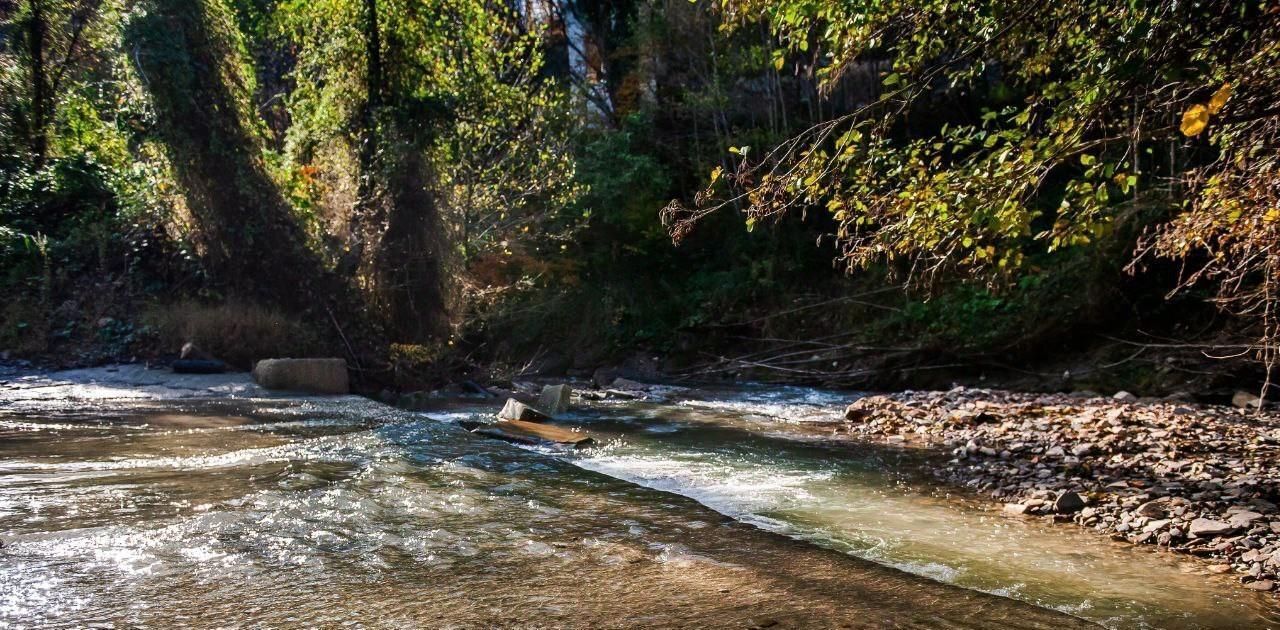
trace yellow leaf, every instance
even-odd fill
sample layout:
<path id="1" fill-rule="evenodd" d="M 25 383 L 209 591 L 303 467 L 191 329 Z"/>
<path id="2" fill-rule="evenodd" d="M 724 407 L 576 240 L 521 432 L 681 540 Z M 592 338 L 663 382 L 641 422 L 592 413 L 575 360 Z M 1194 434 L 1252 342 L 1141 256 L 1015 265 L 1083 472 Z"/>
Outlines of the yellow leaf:
<path id="1" fill-rule="evenodd" d="M 1209 119 L 1209 111 L 1204 105 L 1196 104 L 1187 109 L 1183 116 L 1180 129 L 1183 134 L 1189 137 L 1193 137 L 1198 135 L 1204 130 L 1208 123 Z"/>
<path id="2" fill-rule="evenodd" d="M 710 177 L 710 183 L 713 184 L 719 180 L 721 176 L 723 171 L 722 167 L 718 166 L 712 170 Z"/>
<path id="3" fill-rule="evenodd" d="M 1217 90 L 1211 97 L 1208 104 L 1208 110 L 1210 114 L 1216 115 L 1225 105 L 1232 94 L 1232 87 L 1230 83 L 1225 83 L 1222 87 Z"/>

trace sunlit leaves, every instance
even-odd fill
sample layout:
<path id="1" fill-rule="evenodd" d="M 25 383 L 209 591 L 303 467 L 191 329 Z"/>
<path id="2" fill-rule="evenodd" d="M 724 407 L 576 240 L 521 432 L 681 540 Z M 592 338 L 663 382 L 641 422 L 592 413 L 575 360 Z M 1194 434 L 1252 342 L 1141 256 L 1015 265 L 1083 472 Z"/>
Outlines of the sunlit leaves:
<path id="1" fill-rule="evenodd" d="M 1184 136 L 1193 137 L 1199 135 L 1208 125 L 1210 113 L 1209 108 L 1201 104 L 1194 104 L 1188 108 L 1183 114 L 1180 126 L 1180 130 Z"/>
<path id="2" fill-rule="evenodd" d="M 1232 93 L 1232 87 L 1230 83 L 1225 83 L 1212 95 L 1207 105 L 1208 113 L 1214 115 L 1218 114 L 1225 106 Z"/>

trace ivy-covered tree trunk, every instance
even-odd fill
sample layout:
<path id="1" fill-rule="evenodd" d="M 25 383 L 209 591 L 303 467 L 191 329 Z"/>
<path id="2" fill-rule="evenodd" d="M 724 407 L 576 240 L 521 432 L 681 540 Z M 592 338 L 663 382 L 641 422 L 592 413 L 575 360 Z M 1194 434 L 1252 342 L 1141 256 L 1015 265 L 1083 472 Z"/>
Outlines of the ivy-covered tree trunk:
<path id="1" fill-rule="evenodd" d="M 446 248 L 443 236 L 444 232 L 435 197 L 428 186 L 431 175 L 425 152 L 418 143 L 409 143 L 391 164 L 388 182 L 391 205 L 375 262 L 379 301 L 385 310 L 391 330 L 399 341 L 419 343 L 448 335 L 449 321 L 445 286 Z"/>
<path id="2" fill-rule="evenodd" d="M 417 343 L 443 338 L 449 330 L 442 269 L 444 232 L 431 186 L 430 170 L 425 155 L 432 120 L 403 115 L 403 96 L 388 88 L 388 70 L 384 58 L 398 58 L 396 54 L 384 55 L 378 0 L 363 0 L 363 35 L 365 42 L 365 101 L 360 115 L 359 182 L 353 228 L 362 275 L 369 280 L 372 297 L 395 341 Z"/>
<path id="3" fill-rule="evenodd" d="M 254 125 L 249 85 L 253 73 L 243 67 L 243 54 L 230 13 L 218 0 L 151 0 L 144 3 L 146 10 L 129 26 L 128 43 L 137 53 L 133 56 L 154 103 L 159 131 L 169 150 L 191 212 L 198 225 L 203 258 L 216 284 L 233 293 L 294 310 L 304 310 L 336 289 L 317 258 L 306 246 L 305 235 L 268 172 L 262 156 L 262 140 Z"/>

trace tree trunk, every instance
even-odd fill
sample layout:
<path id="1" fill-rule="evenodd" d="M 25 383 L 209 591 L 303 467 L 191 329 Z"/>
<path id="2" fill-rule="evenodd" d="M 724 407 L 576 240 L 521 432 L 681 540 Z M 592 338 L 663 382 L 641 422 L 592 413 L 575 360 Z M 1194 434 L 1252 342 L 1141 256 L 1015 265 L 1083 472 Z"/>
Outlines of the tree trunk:
<path id="1" fill-rule="evenodd" d="M 425 152 L 430 134 L 413 131 L 430 126 L 430 121 L 415 120 L 409 130 L 397 123 L 398 96 L 387 91 L 377 0 L 364 0 L 365 76 L 366 99 L 361 116 L 361 142 L 358 153 L 360 173 L 352 231 L 360 274 L 371 281 L 371 296 L 395 341 L 417 343 L 439 339 L 449 332 L 442 268 L 446 249 L 441 238 L 443 231 L 430 185 L 431 179 Z"/>
<path id="2" fill-rule="evenodd" d="M 358 157 L 359 177 L 357 195 L 357 205 L 352 227 L 352 234 L 356 241 L 357 258 L 363 258 L 367 238 L 366 230 L 377 223 L 378 206 L 377 163 L 380 152 L 380 141 L 378 124 L 383 104 L 384 80 L 382 65 L 381 40 L 377 0 L 364 0 L 364 32 L 366 48 L 365 88 L 366 96 L 361 115 L 361 131 Z"/>
<path id="3" fill-rule="evenodd" d="M 47 157 L 49 101 L 45 48 L 48 30 L 47 16 L 45 11 L 44 0 L 32 0 L 31 15 L 29 20 L 28 29 L 32 87 L 31 146 L 34 166 L 38 169 L 43 167 Z"/>
<path id="4" fill-rule="evenodd" d="M 376 261 L 380 301 L 388 318 L 389 326 L 397 341 L 418 343 L 441 339 L 449 333 L 448 307 L 444 282 L 448 249 L 443 238 L 444 231 L 435 198 L 426 184 L 431 180 L 430 166 L 421 145 L 412 142 L 402 156 L 397 156 L 394 172 L 388 183 L 392 191 L 392 204 Z"/>

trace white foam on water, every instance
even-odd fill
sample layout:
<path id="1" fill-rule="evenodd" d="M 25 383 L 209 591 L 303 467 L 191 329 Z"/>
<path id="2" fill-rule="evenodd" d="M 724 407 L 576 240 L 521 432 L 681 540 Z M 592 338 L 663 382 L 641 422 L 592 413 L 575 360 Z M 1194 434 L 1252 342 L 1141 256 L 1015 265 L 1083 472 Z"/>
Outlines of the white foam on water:
<path id="1" fill-rule="evenodd" d="M 629 455 L 610 454 L 608 449 L 600 449 L 601 453 L 571 459 L 580 467 L 651 488 L 689 497 L 721 513 L 736 517 L 783 508 L 813 498 L 804 487 L 814 481 L 830 479 L 833 474 L 829 471 L 783 470 L 769 467 L 736 465 L 709 454 L 689 453 L 678 459 L 655 455 Z"/>

